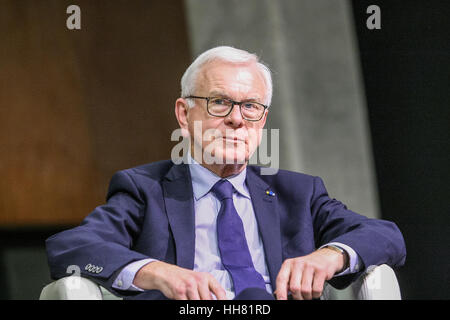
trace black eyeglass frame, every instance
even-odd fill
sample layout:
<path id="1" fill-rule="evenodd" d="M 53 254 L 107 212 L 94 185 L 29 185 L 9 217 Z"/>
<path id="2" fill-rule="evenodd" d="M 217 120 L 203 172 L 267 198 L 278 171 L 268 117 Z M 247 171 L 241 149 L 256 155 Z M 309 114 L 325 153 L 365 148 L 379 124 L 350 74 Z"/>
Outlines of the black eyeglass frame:
<path id="1" fill-rule="evenodd" d="M 234 105 L 239 105 L 239 108 L 242 118 L 247 121 L 256 122 L 261 120 L 264 116 L 265 112 L 268 108 L 269 107 L 265 105 L 254 101 L 243 101 L 239 102 L 228 98 L 216 97 L 218 96 L 210 97 L 204 97 L 191 95 L 183 98 L 186 99 L 202 99 L 207 101 L 207 111 L 209 115 L 216 117 L 227 117 L 232 111 L 234 107 Z M 222 99 L 228 101 L 232 103 L 232 106 L 226 115 L 219 116 L 219 115 L 212 114 L 209 110 L 209 101 L 212 99 Z M 244 116 L 242 112 L 242 105 L 248 102 L 254 103 L 261 106 L 265 109 L 264 110 L 260 118 L 258 119 L 249 119 Z"/>

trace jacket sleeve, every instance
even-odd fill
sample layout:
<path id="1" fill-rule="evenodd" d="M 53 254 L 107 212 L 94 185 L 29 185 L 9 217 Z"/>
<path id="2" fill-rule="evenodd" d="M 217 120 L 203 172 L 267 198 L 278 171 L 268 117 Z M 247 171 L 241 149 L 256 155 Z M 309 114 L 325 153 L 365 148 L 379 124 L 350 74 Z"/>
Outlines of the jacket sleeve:
<path id="1" fill-rule="evenodd" d="M 115 174 L 111 180 L 108 192 L 106 204 L 99 206 L 83 220 L 80 226 L 64 231 L 52 236 L 46 240 L 46 247 L 51 277 L 57 279 L 71 274 L 68 270 L 80 270 L 81 276 L 86 277 L 111 290 L 112 283 L 122 268 L 133 261 L 150 258 L 142 254 L 131 250 L 135 238 L 140 232 L 143 219 L 143 209 L 145 205 L 145 200 L 139 191 L 130 174 L 126 171 L 122 171 Z"/>
<path id="2" fill-rule="evenodd" d="M 331 199 L 328 194 L 322 181 L 319 177 L 315 177 L 314 182 L 314 192 L 311 200 L 313 221 L 314 225 L 316 246 L 330 242 L 339 242 L 349 246 L 358 254 L 364 265 L 360 267 L 361 272 L 351 275 L 339 277 L 335 277 L 330 283 L 337 288 L 343 288 L 347 286 L 355 279 L 367 268 L 372 265 L 388 264 L 392 267 L 400 267 L 405 263 L 406 253 L 405 243 L 402 235 L 395 223 L 389 221 L 378 219 L 371 219 L 347 209 L 345 205 L 335 199 Z"/>

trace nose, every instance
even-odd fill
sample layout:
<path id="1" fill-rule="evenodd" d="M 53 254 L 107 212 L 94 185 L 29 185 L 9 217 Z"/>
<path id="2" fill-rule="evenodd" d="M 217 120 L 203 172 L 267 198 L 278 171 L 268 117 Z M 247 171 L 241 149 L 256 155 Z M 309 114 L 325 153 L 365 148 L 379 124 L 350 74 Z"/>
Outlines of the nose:
<path id="1" fill-rule="evenodd" d="M 241 114 L 240 107 L 238 104 L 234 104 L 232 109 L 230 113 L 225 119 L 225 123 L 233 127 L 239 127 L 243 125 L 243 123 L 244 119 L 243 119 Z"/>

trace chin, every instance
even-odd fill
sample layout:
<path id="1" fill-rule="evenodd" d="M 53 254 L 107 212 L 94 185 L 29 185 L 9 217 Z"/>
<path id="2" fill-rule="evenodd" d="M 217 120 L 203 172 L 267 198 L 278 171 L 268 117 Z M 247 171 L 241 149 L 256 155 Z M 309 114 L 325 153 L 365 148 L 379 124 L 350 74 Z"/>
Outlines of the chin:
<path id="1" fill-rule="evenodd" d="M 222 140 L 215 140 L 214 142 L 209 144 L 204 147 L 203 151 L 203 155 L 204 159 L 207 164 L 244 164 L 249 160 L 248 153 L 248 149 L 245 143 L 226 143 Z"/>
<path id="2" fill-rule="evenodd" d="M 220 152 L 216 152 L 214 156 L 214 157 L 216 164 L 243 164 L 247 163 L 248 159 L 249 159 L 247 155 L 248 154 L 245 154 L 239 153 L 233 150 L 228 150 L 228 153 L 225 152 L 225 150 L 221 150 Z"/>
<path id="3" fill-rule="evenodd" d="M 243 164 L 247 163 L 248 159 L 245 157 L 235 157 L 231 158 L 225 158 L 223 161 L 224 164 Z"/>

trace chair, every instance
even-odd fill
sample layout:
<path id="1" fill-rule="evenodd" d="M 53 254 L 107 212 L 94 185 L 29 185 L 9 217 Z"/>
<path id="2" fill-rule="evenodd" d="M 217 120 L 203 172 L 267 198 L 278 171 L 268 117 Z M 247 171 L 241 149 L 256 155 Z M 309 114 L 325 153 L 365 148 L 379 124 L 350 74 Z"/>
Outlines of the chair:
<path id="1" fill-rule="evenodd" d="M 351 289 L 353 296 L 351 299 L 362 300 L 401 300 L 401 295 L 399 286 L 394 270 L 387 265 L 382 265 L 369 267 L 366 272 L 362 275 L 351 285 Z M 104 288 L 98 285 L 89 279 L 73 275 L 60 279 L 49 284 L 44 287 L 40 296 L 40 300 L 121 300 L 121 298 L 114 295 Z M 327 284 L 323 293 L 321 299 L 326 300 L 333 300 L 338 298 L 340 290 L 336 290 Z"/>
<path id="2" fill-rule="evenodd" d="M 110 292 L 89 279 L 75 275 L 64 277 L 45 286 L 41 292 L 39 300 L 121 300 L 122 298 L 114 295 Z"/>
<path id="3" fill-rule="evenodd" d="M 349 293 L 350 297 L 349 299 L 360 300 L 401 300 L 401 294 L 400 289 L 395 272 L 392 268 L 385 264 L 378 266 L 370 266 L 350 287 Z M 329 284 L 324 289 L 321 299 L 326 300 L 335 300 L 339 299 L 339 293 L 343 291 L 332 288 Z"/>

